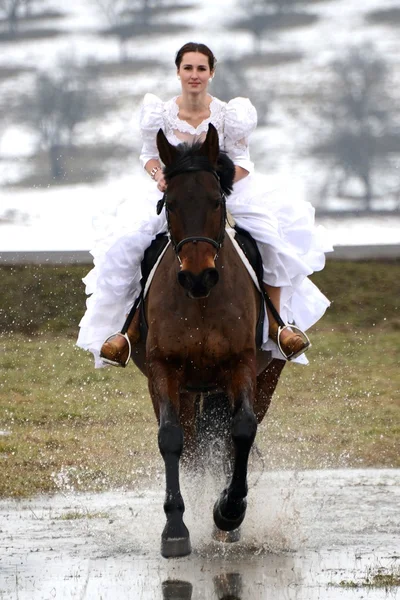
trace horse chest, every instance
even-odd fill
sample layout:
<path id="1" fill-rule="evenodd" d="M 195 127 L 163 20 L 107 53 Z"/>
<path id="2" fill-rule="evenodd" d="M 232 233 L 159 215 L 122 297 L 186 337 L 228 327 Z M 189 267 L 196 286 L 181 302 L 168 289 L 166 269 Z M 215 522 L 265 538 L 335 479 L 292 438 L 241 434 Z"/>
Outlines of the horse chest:
<path id="1" fill-rule="evenodd" d="M 228 320 L 222 324 L 214 325 L 206 325 L 202 322 L 197 325 L 189 324 L 183 319 L 181 324 L 172 329 L 168 326 L 150 340 L 150 347 L 154 349 L 158 348 L 163 354 L 181 362 L 189 362 L 200 367 L 212 366 L 224 361 L 241 346 L 248 346 L 250 336 L 246 335 L 242 337 L 238 335 L 233 323 Z"/>

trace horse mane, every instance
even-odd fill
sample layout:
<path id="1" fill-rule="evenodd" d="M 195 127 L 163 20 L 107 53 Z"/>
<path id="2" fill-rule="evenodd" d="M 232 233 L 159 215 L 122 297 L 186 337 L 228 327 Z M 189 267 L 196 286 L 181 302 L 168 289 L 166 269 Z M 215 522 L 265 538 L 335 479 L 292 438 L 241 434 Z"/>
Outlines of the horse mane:
<path id="1" fill-rule="evenodd" d="M 203 171 L 216 172 L 220 180 L 221 189 L 226 196 L 231 194 L 233 187 L 235 172 L 235 168 L 234 164 L 225 151 L 219 151 L 216 168 L 205 155 L 199 153 L 202 146 L 202 142 L 196 142 L 192 144 L 184 143 L 179 144 L 176 148 L 178 153 L 178 157 L 171 165 L 164 167 L 164 175 L 167 182 L 175 175 L 190 171 Z"/>

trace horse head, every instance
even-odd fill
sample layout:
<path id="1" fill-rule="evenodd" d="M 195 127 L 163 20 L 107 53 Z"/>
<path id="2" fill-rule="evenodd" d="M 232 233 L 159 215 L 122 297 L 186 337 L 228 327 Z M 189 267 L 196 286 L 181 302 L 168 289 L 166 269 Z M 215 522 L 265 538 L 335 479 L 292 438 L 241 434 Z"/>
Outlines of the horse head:
<path id="1" fill-rule="evenodd" d="M 218 133 L 211 123 L 203 143 L 171 145 L 160 128 L 157 137 L 157 145 L 160 157 L 165 166 L 164 173 L 168 188 L 163 200 L 167 214 L 168 228 L 175 251 L 180 263 L 179 282 L 186 291 L 188 296 L 195 299 L 207 297 L 220 278 L 215 263 L 224 238 L 226 215 L 225 194 L 230 193 L 233 184 L 234 168 L 232 161 L 225 155 L 220 155 Z"/>

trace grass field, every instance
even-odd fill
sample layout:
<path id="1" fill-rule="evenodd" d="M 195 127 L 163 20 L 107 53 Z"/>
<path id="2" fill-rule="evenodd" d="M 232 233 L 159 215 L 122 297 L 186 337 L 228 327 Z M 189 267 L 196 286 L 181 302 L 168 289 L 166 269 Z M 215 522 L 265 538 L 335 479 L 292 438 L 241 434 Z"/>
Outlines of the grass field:
<path id="1" fill-rule="evenodd" d="M 87 267 L 27 267 L 1 268 L 2 290 L 0 312 L 0 456 L 3 475 L 0 481 L 0 495 L 17 497 L 72 488 L 78 490 L 99 490 L 117 486 L 131 488 L 140 480 L 157 476 L 163 470 L 157 447 L 157 431 L 145 380 L 134 368 L 93 370 L 91 356 L 74 347 L 77 324 L 84 309 L 84 295 L 80 280 Z M 400 263 L 352 263 L 331 261 L 313 280 L 334 301 L 326 316 L 312 331 L 313 347 L 309 354 L 310 366 L 287 365 L 266 420 L 259 429 L 257 443 L 263 454 L 266 468 L 400 467 L 400 383 L 399 354 L 400 314 Z"/>

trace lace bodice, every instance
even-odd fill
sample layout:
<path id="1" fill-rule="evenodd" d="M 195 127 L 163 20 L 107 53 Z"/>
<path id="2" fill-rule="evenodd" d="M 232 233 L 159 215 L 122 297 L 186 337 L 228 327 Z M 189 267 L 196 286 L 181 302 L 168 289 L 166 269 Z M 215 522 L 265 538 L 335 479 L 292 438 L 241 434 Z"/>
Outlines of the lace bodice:
<path id="1" fill-rule="evenodd" d="M 140 119 L 140 125 L 143 141 L 143 146 L 140 158 L 143 167 L 151 158 L 159 158 L 156 143 L 156 134 L 161 127 L 170 143 L 176 145 L 183 142 L 191 143 L 204 140 L 210 122 L 216 127 L 219 137 L 221 149 L 226 151 L 235 164 L 242 167 L 250 172 L 253 170 L 253 164 L 250 159 L 248 137 L 255 127 L 257 122 L 257 116 L 255 108 L 248 99 L 239 97 L 226 103 L 213 96 L 209 107 L 211 115 L 196 127 L 179 118 L 179 107 L 175 97 L 165 102 L 153 94 L 146 94 L 143 101 Z"/>
<path id="2" fill-rule="evenodd" d="M 179 107 L 176 101 L 178 97 L 174 97 L 169 101 L 165 103 L 165 117 L 164 122 L 166 130 L 165 129 L 166 137 L 175 136 L 177 143 L 184 142 L 192 143 L 195 140 L 200 140 L 204 138 L 210 122 L 215 126 L 221 140 L 223 137 L 223 111 L 222 104 L 213 97 L 209 106 L 210 116 L 202 121 L 196 128 L 186 121 L 179 118 Z"/>

